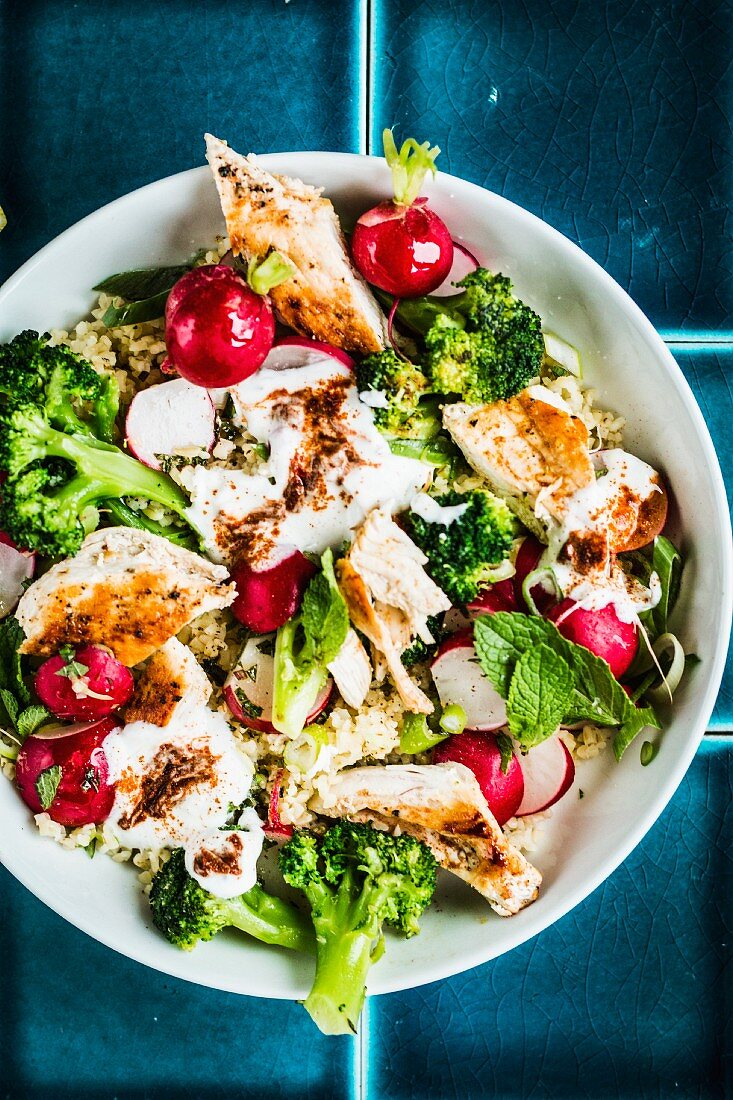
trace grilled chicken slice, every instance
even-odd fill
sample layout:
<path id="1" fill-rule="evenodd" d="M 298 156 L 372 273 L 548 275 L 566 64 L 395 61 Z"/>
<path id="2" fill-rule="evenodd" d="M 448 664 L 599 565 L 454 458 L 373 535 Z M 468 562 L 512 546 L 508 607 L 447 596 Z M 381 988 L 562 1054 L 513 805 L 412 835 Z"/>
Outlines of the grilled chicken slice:
<path id="1" fill-rule="evenodd" d="M 188 647 L 174 637 L 152 655 L 136 685 L 134 694 L 125 710 L 125 724 L 143 720 L 158 727 L 166 727 L 182 710 L 205 705 L 211 694 L 211 685 L 205 673 Z"/>
<path id="2" fill-rule="evenodd" d="M 339 692 L 348 706 L 356 709 L 362 705 L 370 688 L 372 677 L 372 666 L 368 655 L 356 631 L 350 627 L 343 645 L 332 662 L 327 666 Z"/>
<path id="3" fill-rule="evenodd" d="M 347 556 L 337 563 L 337 578 L 354 626 L 362 631 L 382 657 L 402 700 L 411 712 L 432 714 L 434 704 L 413 681 L 402 663 L 401 656 L 415 635 L 428 643 L 434 641 L 426 623 L 429 616 L 438 614 L 450 607 L 449 599 L 424 571 L 425 556 L 393 520 L 388 511 L 378 508 L 372 511 L 359 529 Z"/>
<path id="4" fill-rule="evenodd" d="M 237 592 L 224 567 L 213 564 L 194 553 L 176 546 L 163 537 L 127 527 L 113 527 L 89 534 L 76 555 L 55 565 L 26 591 L 17 607 L 17 617 L 26 635 L 21 652 L 47 656 L 56 653 L 62 644 L 82 645 L 94 643 L 106 645 L 122 663 L 132 667 L 145 659 L 195 618 L 208 611 L 221 609 L 231 604 Z"/>
<path id="5" fill-rule="evenodd" d="M 589 452 L 589 433 L 584 424 L 570 413 L 552 393 L 537 385 L 508 400 L 476 407 L 461 403 L 446 406 L 443 411 L 443 424 L 472 467 L 487 479 L 496 493 L 502 496 L 524 522 L 541 537 L 545 537 L 542 515 L 561 522 L 573 493 L 591 484 L 595 476 Z"/>
<path id="6" fill-rule="evenodd" d="M 542 876 L 506 839 L 491 812 L 472 772 L 462 764 L 434 765 L 398 765 L 358 767 L 339 773 L 330 783 L 326 795 L 311 799 L 310 807 L 317 812 L 333 817 L 347 817 L 409 832 L 428 845 L 442 867 L 461 878 L 484 896 L 500 916 L 511 916 L 536 899 Z"/>
<path id="7" fill-rule="evenodd" d="M 321 195 L 321 190 L 289 177 L 273 175 L 262 168 L 253 156 L 245 157 L 231 150 L 225 142 L 206 134 L 207 157 L 215 179 L 233 251 L 248 259 L 265 257 L 272 250 L 277 250 L 295 267 L 295 274 L 269 293 L 281 320 L 299 332 L 353 352 L 364 354 L 381 350 L 387 343 L 386 320 L 367 285 L 351 264 L 337 215 L 330 201 Z"/>

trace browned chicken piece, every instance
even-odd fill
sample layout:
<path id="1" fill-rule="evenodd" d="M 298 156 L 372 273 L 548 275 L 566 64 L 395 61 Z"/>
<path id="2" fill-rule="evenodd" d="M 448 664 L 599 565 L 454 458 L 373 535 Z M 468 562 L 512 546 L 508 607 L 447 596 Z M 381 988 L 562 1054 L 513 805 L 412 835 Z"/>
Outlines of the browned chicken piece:
<path id="1" fill-rule="evenodd" d="M 231 604 L 237 593 L 225 569 L 156 535 L 126 527 L 114 527 L 89 534 L 76 555 L 55 565 L 25 592 L 17 608 L 17 616 L 26 636 L 20 651 L 45 656 L 55 654 L 63 644 L 80 645 L 95 643 L 107 646 L 121 662 L 131 667 L 146 659 L 193 619 L 208 611 L 219 610 Z"/>
<path id="2" fill-rule="evenodd" d="M 294 266 L 295 274 L 269 293 L 280 319 L 298 332 L 360 354 L 382 350 L 387 344 L 386 320 L 371 291 L 351 263 L 337 216 L 330 201 L 323 197 L 320 190 L 291 177 L 273 175 L 258 164 L 256 158 L 243 156 L 230 149 L 225 142 L 206 134 L 207 158 L 215 178 L 233 252 L 249 259 L 265 257 L 272 249 L 278 251 Z"/>
<path id="3" fill-rule="evenodd" d="M 428 618 L 450 608 L 450 600 L 424 571 L 425 556 L 394 521 L 388 511 L 377 508 L 372 511 L 359 529 L 347 556 L 337 563 L 337 577 L 353 625 L 366 636 L 381 656 L 404 704 L 411 712 L 430 714 L 434 708 L 430 700 L 412 679 L 402 663 L 401 656 L 415 635 L 428 643 L 434 641 L 426 623 Z"/>
<path id="4" fill-rule="evenodd" d="M 357 767 L 340 773 L 329 783 L 327 794 L 310 800 L 310 808 L 331 817 L 344 817 L 410 833 L 429 846 L 441 866 L 462 879 L 484 896 L 498 915 L 511 916 L 536 899 L 542 876 L 505 838 L 484 797 L 472 772 L 463 764 L 399 765 Z"/>
<path id="5" fill-rule="evenodd" d="M 589 452 L 589 433 L 582 421 L 561 408 L 531 395 L 541 387 L 531 387 L 511 399 L 477 407 L 461 403 L 446 406 L 443 411 L 443 424 L 462 451 L 470 465 L 490 482 L 495 492 L 504 498 L 530 528 L 537 531 L 538 523 L 534 512 L 542 509 L 553 519 L 562 521 L 569 497 L 594 481 L 594 472 Z"/>
<path id="6" fill-rule="evenodd" d="M 145 721 L 161 728 L 167 726 L 182 708 L 186 709 L 206 704 L 211 694 L 211 686 L 208 678 L 189 648 L 174 637 L 152 655 L 136 685 L 134 695 L 125 709 L 124 716 L 126 725 L 139 721 Z"/>

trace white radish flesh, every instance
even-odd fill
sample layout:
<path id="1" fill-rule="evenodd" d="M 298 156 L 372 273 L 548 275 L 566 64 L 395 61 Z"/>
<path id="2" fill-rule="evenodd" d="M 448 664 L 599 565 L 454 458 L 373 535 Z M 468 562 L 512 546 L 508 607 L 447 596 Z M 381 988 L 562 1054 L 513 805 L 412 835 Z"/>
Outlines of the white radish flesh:
<path id="1" fill-rule="evenodd" d="M 19 550 L 4 532 L 0 532 L 0 619 L 5 617 L 13 611 L 23 592 L 23 583 L 34 576 L 35 568 L 35 553 Z"/>
<path id="2" fill-rule="evenodd" d="M 237 665 L 227 678 L 224 687 L 224 698 L 234 717 L 249 728 L 259 732 L 278 733 L 272 722 L 272 703 L 274 683 L 274 634 L 248 639 Z M 307 718 L 307 723 L 311 722 L 321 713 L 328 703 L 333 689 L 333 681 L 330 676 Z"/>
<path id="3" fill-rule="evenodd" d="M 128 410 L 125 427 L 127 444 L 132 454 L 146 465 L 154 469 L 161 469 L 160 456 L 197 456 L 204 452 L 210 452 L 215 442 L 215 406 L 206 389 L 180 378 L 153 386 L 136 394 Z"/>
<path id="4" fill-rule="evenodd" d="M 554 805 L 571 787 L 575 776 L 575 764 L 569 751 L 558 735 L 554 735 L 532 748 L 526 754 L 519 756 L 524 778 L 524 795 L 515 815 L 523 816 L 540 812 Z"/>
<path id="5" fill-rule="evenodd" d="M 469 629 L 452 636 L 441 645 L 431 667 L 432 676 L 442 705 L 456 704 L 461 706 L 466 714 L 466 729 L 477 730 L 495 730 L 506 724 L 506 705 L 482 671 L 474 649 L 472 633 Z"/>

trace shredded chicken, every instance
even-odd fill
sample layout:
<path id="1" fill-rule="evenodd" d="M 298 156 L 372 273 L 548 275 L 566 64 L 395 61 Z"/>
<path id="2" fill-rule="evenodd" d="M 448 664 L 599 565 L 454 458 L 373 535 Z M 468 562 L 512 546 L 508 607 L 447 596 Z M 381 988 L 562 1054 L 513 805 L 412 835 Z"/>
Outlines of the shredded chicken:
<path id="1" fill-rule="evenodd" d="M 245 157 L 232 150 L 222 141 L 207 133 L 207 157 L 215 179 L 233 251 L 248 259 L 265 257 L 272 249 L 279 252 L 296 268 L 293 276 L 271 290 L 270 296 L 281 320 L 299 332 L 361 354 L 381 350 L 387 343 L 386 319 L 365 282 L 352 266 L 337 216 L 330 201 L 322 196 L 321 190 L 289 177 L 273 175 L 262 168 L 253 156 Z"/>
<path id="2" fill-rule="evenodd" d="M 147 531 L 115 526 L 89 534 L 76 555 L 55 565 L 25 592 L 15 613 L 26 635 L 21 652 L 47 656 L 56 653 L 62 644 L 80 645 L 98 643 L 107 646 L 121 662 L 132 667 L 147 658 L 193 619 L 206 612 L 230 606 L 237 594 L 226 569 Z"/>
<path id="3" fill-rule="evenodd" d="M 377 508 L 372 511 L 359 529 L 348 555 L 337 564 L 338 581 L 354 626 L 362 631 L 382 657 L 405 706 L 414 713 L 433 713 L 433 703 L 410 677 L 400 657 L 415 635 L 429 644 L 433 639 L 427 625 L 427 618 L 450 608 L 450 600 L 424 571 L 425 557 L 393 520 L 388 511 Z"/>
<path id="4" fill-rule="evenodd" d="M 363 704 L 370 687 L 372 676 L 372 666 L 368 655 L 356 631 L 351 627 L 343 644 L 333 661 L 327 666 L 342 697 L 348 706 L 358 708 Z"/>
<path id="5" fill-rule="evenodd" d="M 333 778 L 325 795 L 311 799 L 310 808 L 327 816 L 345 816 L 356 821 L 369 821 L 379 826 L 411 833 L 430 847 L 441 866 L 461 878 L 484 896 L 500 916 L 513 915 L 537 898 L 542 875 L 505 838 L 484 797 L 472 772 L 465 765 L 457 764 L 366 766 L 343 771 Z"/>
<path id="6" fill-rule="evenodd" d="M 211 684 L 190 649 L 174 637 L 152 655 L 136 685 L 134 694 L 125 710 L 125 724 L 143 720 L 159 727 L 167 726 L 181 710 L 206 705 L 211 694 Z"/>

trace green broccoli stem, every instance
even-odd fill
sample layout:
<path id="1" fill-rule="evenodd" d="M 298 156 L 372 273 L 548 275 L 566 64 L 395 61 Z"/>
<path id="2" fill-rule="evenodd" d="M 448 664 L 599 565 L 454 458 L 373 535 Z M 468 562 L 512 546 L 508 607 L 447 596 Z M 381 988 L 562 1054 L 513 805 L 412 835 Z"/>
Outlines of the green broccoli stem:
<path id="1" fill-rule="evenodd" d="M 161 537 L 180 547 L 194 551 L 198 549 L 198 540 L 192 530 L 173 526 L 166 527 L 129 507 L 124 501 L 113 498 L 100 502 L 100 508 L 107 511 L 118 524 L 140 530 L 144 530 Z"/>
<path id="2" fill-rule="evenodd" d="M 310 992 L 303 1004 L 322 1033 L 327 1035 L 354 1034 L 365 1001 L 367 976 L 374 960 L 375 949 L 373 935 L 363 931 L 355 931 L 321 935 L 320 922 L 318 928 L 315 978 Z"/>
<path id="3" fill-rule="evenodd" d="M 315 943 L 312 925 L 307 916 L 285 901 L 268 893 L 257 884 L 242 896 L 221 903 L 230 923 L 237 928 L 262 942 L 312 954 L 315 947 Z"/>
<path id="4" fill-rule="evenodd" d="M 37 457 L 55 457 L 65 459 L 77 467 L 78 475 L 56 492 L 57 499 L 77 503 L 80 511 L 88 504 L 106 497 L 138 496 L 160 503 L 186 520 L 189 503 L 187 496 L 167 475 L 151 469 L 112 445 L 101 442 L 93 443 L 88 436 L 73 436 L 48 428 L 37 441 L 41 449 Z"/>
<path id="5" fill-rule="evenodd" d="M 429 296 L 411 299 L 401 299 L 396 311 L 395 319 L 418 335 L 425 336 L 432 327 L 437 317 L 442 316 L 459 328 L 465 328 L 465 319 L 463 313 L 467 296 L 465 290 L 454 295 L 442 297 L 438 296 L 433 297 Z M 391 309 L 394 300 L 392 296 L 372 286 L 373 293 L 387 310 Z"/>

